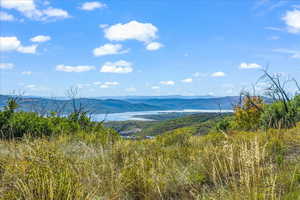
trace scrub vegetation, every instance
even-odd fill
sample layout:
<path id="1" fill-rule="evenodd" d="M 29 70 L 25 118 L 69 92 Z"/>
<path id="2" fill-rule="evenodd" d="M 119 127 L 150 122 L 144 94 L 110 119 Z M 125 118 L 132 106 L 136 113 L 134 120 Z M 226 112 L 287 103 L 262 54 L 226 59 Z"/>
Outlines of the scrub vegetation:
<path id="1" fill-rule="evenodd" d="M 273 82 L 269 88 L 274 96 L 271 103 L 266 103 L 262 97 L 247 93 L 242 94 L 240 103 L 236 105 L 232 115 L 224 115 L 202 122 L 186 117 L 173 120 L 172 128 L 162 131 L 153 139 L 143 139 L 127 140 L 120 137 L 117 131 L 103 126 L 103 122 L 92 122 L 83 108 L 75 103 L 72 114 L 63 117 L 53 113 L 43 116 L 30 112 L 17 112 L 18 105 L 17 98 L 10 98 L 5 107 L 0 113 L 0 129 L 1 133 L 0 148 L 0 199 L 7 200 L 19 199 L 30 200 L 85 199 L 89 200 L 112 199 L 144 200 L 161 199 L 282 199 L 300 199 L 300 99 L 299 95 L 287 96 L 280 84 L 280 80 L 272 76 L 267 79 Z M 201 127 L 205 123 L 212 124 L 206 134 L 199 136 L 197 128 Z M 182 119 L 191 119 L 189 124 Z M 182 125 L 176 127 L 176 122 Z"/>

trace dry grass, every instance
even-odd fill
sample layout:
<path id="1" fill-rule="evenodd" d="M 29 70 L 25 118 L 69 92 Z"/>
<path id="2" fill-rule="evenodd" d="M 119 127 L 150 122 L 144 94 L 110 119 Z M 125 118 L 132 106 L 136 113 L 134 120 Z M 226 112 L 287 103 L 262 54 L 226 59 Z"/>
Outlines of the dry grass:
<path id="1" fill-rule="evenodd" d="M 10 200 L 17 199 L 31 200 L 84 199 L 92 200 L 113 199 L 220 199 L 300 199 L 300 165 L 298 152 L 300 151 L 300 128 L 287 131 L 271 131 L 267 133 L 236 133 L 227 138 L 219 134 L 210 134 L 202 137 L 184 136 L 167 136 L 153 140 L 135 141 L 120 140 L 113 144 L 104 144 L 91 139 L 87 136 L 83 139 L 79 137 L 62 136 L 50 139 L 25 139 L 21 141 L 0 141 L 0 199 Z"/>

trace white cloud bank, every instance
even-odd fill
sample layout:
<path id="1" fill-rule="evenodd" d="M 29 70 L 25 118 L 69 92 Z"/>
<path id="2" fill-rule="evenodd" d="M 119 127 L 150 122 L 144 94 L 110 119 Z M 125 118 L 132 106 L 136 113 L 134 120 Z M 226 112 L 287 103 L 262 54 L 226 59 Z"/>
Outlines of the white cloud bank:
<path id="1" fill-rule="evenodd" d="M 120 60 L 116 62 L 106 62 L 102 67 L 100 70 L 100 72 L 107 73 L 123 73 L 123 74 L 133 72 L 132 63 L 122 60 Z"/>
<path id="2" fill-rule="evenodd" d="M 0 63 L 0 69 L 7 70 L 13 69 L 14 68 L 14 64 L 12 63 Z"/>
<path id="3" fill-rule="evenodd" d="M 0 37 L 0 51 L 3 52 L 17 51 L 18 52 L 28 54 L 35 54 L 37 49 L 38 45 L 24 46 L 23 47 L 20 41 L 19 41 L 17 37 L 11 36 L 13 37 Z"/>
<path id="4" fill-rule="evenodd" d="M 35 20 L 41 20 L 41 21 L 57 19 L 61 19 L 70 17 L 67 11 L 60 9 L 56 8 L 48 7 L 45 9 L 38 9 L 35 1 L 33 0 L 1 0 L 0 3 L 0 7 L 6 9 L 12 9 L 16 10 L 22 14 L 26 17 Z"/>
<path id="5" fill-rule="evenodd" d="M 287 26 L 289 32 L 292 33 L 300 33 L 300 10 L 296 10 L 296 9 L 292 11 L 287 11 L 284 17 L 282 18 L 285 22 Z"/>
<path id="6" fill-rule="evenodd" d="M 80 9 L 87 11 L 91 11 L 96 9 L 105 8 L 106 6 L 106 4 L 99 2 L 93 1 L 95 2 L 86 2 L 81 5 Z"/>
<path id="7" fill-rule="evenodd" d="M 227 75 L 223 72 L 215 72 L 210 75 L 213 77 L 223 77 Z"/>
<path id="8" fill-rule="evenodd" d="M 94 49 L 93 52 L 94 56 L 103 56 L 107 55 L 122 54 L 126 53 L 130 50 L 124 50 L 122 45 L 120 44 L 106 44 L 104 45 Z"/>
<path id="9" fill-rule="evenodd" d="M 50 38 L 52 37 L 43 35 L 39 35 L 37 36 L 36 36 L 30 39 L 32 42 L 43 43 L 41 42 L 46 42 L 52 39 Z"/>
<path id="10" fill-rule="evenodd" d="M 258 64 L 254 63 L 248 63 L 244 62 L 240 64 L 239 68 L 242 69 L 257 69 L 262 68 L 262 66 Z"/>
<path id="11" fill-rule="evenodd" d="M 161 81 L 160 84 L 165 85 L 175 85 L 175 82 L 173 81 Z"/>
<path id="12" fill-rule="evenodd" d="M 68 66 L 61 64 L 62 65 L 57 65 L 56 67 L 56 71 L 71 72 L 84 72 L 92 70 L 96 69 L 95 68 L 94 66 L 81 65 L 77 66 Z"/>

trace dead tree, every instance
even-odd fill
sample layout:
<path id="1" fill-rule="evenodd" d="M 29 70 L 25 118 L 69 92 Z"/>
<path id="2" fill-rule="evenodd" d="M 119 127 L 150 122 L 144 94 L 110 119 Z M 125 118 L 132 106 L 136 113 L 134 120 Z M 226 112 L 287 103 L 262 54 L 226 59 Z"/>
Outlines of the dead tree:
<path id="1" fill-rule="evenodd" d="M 289 111 L 289 103 L 291 99 L 290 98 L 287 92 L 286 86 L 287 84 L 290 80 L 282 80 L 280 74 L 275 74 L 271 75 L 265 68 L 263 71 L 264 74 L 260 79 L 265 81 L 268 85 L 266 89 L 264 90 L 266 91 L 265 94 L 273 99 L 273 101 L 281 101 L 283 104 L 286 112 L 288 113 Z"/>
<path id="2" fill-rule="evenodd" d="M 71 102 L 72 111 L 70 115 L 73 119 L 74 120 L 79 121 L 81 117 L 86 116 L 88 116 L 89 113 L 89 119 L 91 118 L 91 114 L 90 113 L 82 103 L 80 100 L 79 95 L 79 91 L 78 87 L 70 87 L 66 92 L 67 97 L 68 97 Z"/>

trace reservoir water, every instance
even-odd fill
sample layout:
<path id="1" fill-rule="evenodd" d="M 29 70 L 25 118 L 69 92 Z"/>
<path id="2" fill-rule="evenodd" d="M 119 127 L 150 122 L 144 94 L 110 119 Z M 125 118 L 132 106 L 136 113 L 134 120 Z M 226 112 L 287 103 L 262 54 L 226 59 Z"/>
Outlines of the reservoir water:
<path id="1" fill-rule="evenodd" d="M 221 111 L 219 110 L 198 110 L 190 109 L 186 109 L 184 110 L 173 110 L 153 111 L 147 111 L 127 112 L 119 113 L 103 114 L 99 114 L 93 115 L 92 119 L 95 121 L 102 121 L 104 120 L 105 122 L 112 121 L 125 121 L 129 120 L 146 121 L 153 121 L 142 117 L 142 115 L 156 115 L 170 113 L 214 113 L 218 113 Z M 224 113 L 233 112 L 232 110 L 223 110 L 220 112 Z M 138 116 L 140 117 L 135 117 Z"/>

